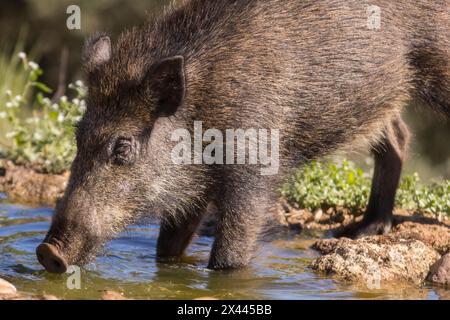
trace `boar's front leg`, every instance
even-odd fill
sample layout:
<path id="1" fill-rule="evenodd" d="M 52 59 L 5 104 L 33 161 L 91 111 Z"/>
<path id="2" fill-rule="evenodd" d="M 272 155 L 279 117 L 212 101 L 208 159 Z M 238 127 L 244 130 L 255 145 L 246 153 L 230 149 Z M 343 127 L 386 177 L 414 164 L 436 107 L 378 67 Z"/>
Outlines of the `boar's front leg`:
<path id="1" fill-rule="evenodd" d="M 216 270 L 233 269 L 247 266 L 250 261 L 256 253 L 257 247 L 257 241 L 261 232 L 264 220 L 263 217 L 268 211 L 268 197 L 265 192 L 256 191 L 247 185 L 238 187 L 230 193 L 226 193 L 222 201 L 218 202 L 218 211 L 219 215 L 215 240 L 211 252 L 208 268 Z"/>
<path id="2" fill-rule="evenodd" d="M 189 244 L 203 217 L 203 212 L 198 212 L 194 213 L 180 213 L 177 215 L 167 217 L 161 222 L 160 231 L 157 243 L 157 259 L 161 262 L 171 262 L 178 261 L 183 254 L 186 248 Z"/>
<path id="3" fill-rule="evenodd" d="M 395 197 L 401 174 L 403 162 L 406 156 L 410 135 L 407 126 L 398 115 L 386 126 L 382 140 L 371 149 L 375 159 L 375 164 L 374 173 L 368 206 L 362 221 L 345 229 L 340 235 L 355 237 L 359 237 L 367 235 L 382 234 L 388 233 L 391 229 L 395 202 Z"/>

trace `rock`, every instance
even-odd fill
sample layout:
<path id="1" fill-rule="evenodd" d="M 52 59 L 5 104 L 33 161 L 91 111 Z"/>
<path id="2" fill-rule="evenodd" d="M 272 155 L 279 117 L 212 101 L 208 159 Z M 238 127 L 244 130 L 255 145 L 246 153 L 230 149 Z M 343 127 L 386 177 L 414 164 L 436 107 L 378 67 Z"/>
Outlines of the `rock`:
<path id="1" fill-rule="evenodd" d="M 52 295 L 44 294 L 46 295 L 41 296 L 40 299 L 41 300 L 59 300 L 56 296 Z"/>
<path id="2" fill-rule="evenodd" d="M 277 240 L 272 242 L 273 245 L 279 248 L 285 249 L 306 250 L 308 250 L 317 241 L 313 239 L 298 238 L 298 239 L 281 240 Z"/>
<path id="3" fill-rule="evenodd" d="M 314 221 L 319 222 L 320 222 L 323 215 L 323 211 L 321 209 L 317 209 L 314 213 Z"/>
<path id="4" fill-rule="evenodd" d="M 320 240 L 313 246 L 325 255 L 315 260 L 312 265 L 312 269 L 350 281 L 365 282 L 369 288 L 378 288 L 385 287 L 395 282 L 405 282 L 413 284 L 421 284 L 425 279 L 429 271 L 431 265 L 441 257 L 434 249 L 420 241 L 413 239 L 400 239 L 394 236 L 375 236 L 354 240 L 345 238 L 337 239 Z"/>
<path id="5" fill-rule="evenodd" d="M 440 259 L 431 267 L 430 272 L 427 278 L 427 280 L 433 283 L 442 285 L 446 286 L 450 286 L 450 253 L 444 256 Z"/>
<path id="6" fill-rule="evenodd" d="M 444 287 L 442 288 L 440 288 L 436 286 L 434 289 L 436 293 L 440 300 L 450 300 L 450 291 L 449 289 Z"/>
<path id="7" fill-rule="evenodd" d="M 15 295 L 17 292 L 16 288 L 10 283 L 0 278 L 0 296 L 5 295 Z"/>
<path id="8" fill-rule="evenodd" d="M 31 300 L 30 298 L 26 298 L 16 294 L 14 295 L 1 295 L 0 293 L 0 301 L 3 300 Z"/>
<path id="9" fill-rule="evenodd" d="M 336 239 L 332 238 L 334 239 L 321 239 L 315 242 L 312 246 L 312 248 L 317 250 L 321 253 L 325 255 L 326 254 L 330 254 L 336 247 L 339 242 L 339 239 Z"/>
<path id="10" fill-rule="evenodd" d="M 277 203 L 276 218 L 280 225 L 291 229 L 300 231 L 305 229 L 307 230 L 326 231 L 338 228 L 360 220 L 363 212 L 357 210 L 353 211 L 348 209 L 339 207 L 335 208 L 329 208 L 326 210 L 318 209 L 313 212 L 306 209 L 298 208 L 298 205 L 290 203 L 289 201 L 284 198 L 280 198 Z"/>
<path id="11" fill-rule="evenodd" d="M 51 300 L 59 300 L 56 296 L 50 295 L 32 295 L 18 294 L 16 295 L 10 296 L 5 299 L 10 300 Z"/>
<path id="12" fill-rule="evenodd" d="M 101 297 L 102 300 L 129 300 L 128 298 L 124 297 L 124 294 L 109 290 L 104 290 Z"/>
<path id="13" fill-rule="evenodd" d="M 308 210 L 300 209 L 293 209 L 290 213 L 286 215 L 286 219 L 287 225 L 291 230 L 296 230 L 301 231 L 307 223 L 313 221 L 314 217 L 312 213 L 311 214 Z"/>
<path id="14" fill-rule="evenodd" d="M 39 173 L 34 170 L 33 169 L 15 165 L 10 161 L 0 160 L 0 167 L 4 169 L 4 175 L 0 175 L 0 192 L 6 193 L 8 199 L 15 202 L 42 205 L 54 206 L 58 198 L 62 196 L 68 180 L 69 174 L 68 172 L 60 175 Z"/>
<path id="15" fill-rule="evenodd" d="M 450 227 L 446 225 L 442 224 L 422 224 L 424 223 L 406 221 L 395 226 L 392 231 L 397 237 L 405 239 L 413 239 L 421 241 L 426 244 L 430 245 L 442 255 L 443 255 L 450 251 Z"/>
<path id="16" fill-rule="evenodd" d="M 18 293 L 15 287 L 10 283 L 0 278 L 0 300 L 59 300 L 58 298 L 52 295 L 46 295 L 48 294 L 40 295 L 29 295 L 21 293 Z"/>
<path id="17" fill-rule="evenodd" d="M 15 287 L 10 283 L 0 278 L 0 300 L 59 300 L 58 298 L 52 295 L 46 295 L 48 294 L 40 295 L 29 295 L 21 293 L 18 293 Z"/>
<path id="18" fill-rule="evenodd" d="M 379 282 L 389 285 L 388 281 L 394 283 L 399 281 L 408 282 L 412 284 L 419 284 L 424 281 L 431 265 L 439 258 L 439 254 L 444 255 L 450 251 L 450 226 L 446 223 L 437 221 L 435 217 L 404 211 L 398 211 L 395 217 L 395 224 L 390 234 L 386 236 L 375 236 L 353 241 L 349 239 L 331 239 L 318 241 L 312 246 L 325 255 L 314 262 L 313 267 L 317 270 L 332 274 L 340 278 L 353 281 Z M 333 218 L 333 212 L 325 213 Z M 340 210 L 334 210 L 335 215 Z M 345 220 L 341 225 L 346 225 Z"/>

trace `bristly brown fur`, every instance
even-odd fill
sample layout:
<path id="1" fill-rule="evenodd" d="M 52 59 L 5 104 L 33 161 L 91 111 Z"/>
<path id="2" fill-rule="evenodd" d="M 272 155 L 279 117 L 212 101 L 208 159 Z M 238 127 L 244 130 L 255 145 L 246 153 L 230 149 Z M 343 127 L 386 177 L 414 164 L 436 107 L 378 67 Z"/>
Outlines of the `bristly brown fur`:
<path id="1" fill-rule="evenodd" d="M 363 144 L 373 151 L 376 161 L 374 183 L 366 217 L 352 235 L 389 232 L 395 194 L 409 139 L 408 130 L 399 116 L 403 107 L 412 100 L 428 105 L 446 115 L 450 115 L 450 3 L 446 0 L 429 1 L 353 0 L 191 0 L 173 4 L 143 27 L 125 31 L 111 49 L 111 58 L 99 65 L 91 58 L 98 36 L 87 42 L 86 56 L 89 86 L 88 108 L 77 133 L 78 153 L 73 165 L 71 180 L 62 203 L 58 208 L 47 240 L 59 239 L 61 251 L 70 262 L 83 261 L 87 241 L 100 244 L 140 216 L 156 212 L 163 221 L 157 255 L 164 258 L 179 257 L 188 243 L 208 203 L 215 202 L 219 213 L 219 222 L 210 262 L 210 268 L 232 268 L 246 265 L 254 252 L 256 240 L 268 209 L 273 203 L 276 187 L 289 170 L 304 162 L 344 149 L 351 150 Z M 194 120 L 202 121 L 204 129 L 213 128 L 223 131 L 231 128 L 280 129 L 280 175 L 261 177 L 258 168 L 248 165 L 239 166 L 173 165 L 169 155 L 174 144 L 170 139 L 170 133 L 177 128 L 192 130 Z M 381 8 L 381 29 L 369 29 L 367 7 L 375 4 Z M 129 148 L 126 160 L 118 166 L 111 158 L 111 150 Z M 162 102 L 175 101 L 170 115 L 161 111 Z M 165 61 L 176 61 L 171 65 L 164 65 Z"/>

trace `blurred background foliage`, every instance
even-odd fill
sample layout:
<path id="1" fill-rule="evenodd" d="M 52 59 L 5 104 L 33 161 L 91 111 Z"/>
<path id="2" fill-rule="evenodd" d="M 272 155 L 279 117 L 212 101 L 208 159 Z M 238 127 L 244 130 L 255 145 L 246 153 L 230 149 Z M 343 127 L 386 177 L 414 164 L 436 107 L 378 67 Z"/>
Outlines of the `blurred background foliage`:
<path id="1" fill-rule="evenodd" d="M 13 48 L 18 40 L 18 35 L 26 33 L 26 41 L 24 49 L 27 53 L 32 50 L 39 54 L 39 63 L 44 70 L 46 75 L 44 81 L 52 87 L 57 86 L 62 51 L 66 49 L 69 53 L 67 73 L 70 80 L 81 78 L 80 69 L 80 58 L 81 50 L 85 37 L 97 31 L 108 31 L 113 36 L 117 36 L 123 29 L 144 23 L 148 14 L 159 10 L 163 4 L 169 2 L 165 0 L 94 0 L 0 0 L 0 25 L 2 32 L 0 36 L 0 43 L 8 43 Z M 66 12 L 69 5 L 78 5 L 81 9 L 81 30 L 68 30 L 66 26 L 66 20 L 69 16 Z"/>
<path id="2" fill-rule="evenodd" d="M 158 12 L 168 0 L 94 0 L 0 0 L 0 27 L 2 31 L 0 38 L 0 103 L 6 103 L 3 96 L 6 86 L 14 93 L 14 87 L 22 88 L 27 76 L 17 71 L 19 67 L 16 57 L 19 51 L 27 52 L 32 59 L 37 62 L 45 72 L 41 80 L 56 91 L 61 90 L 60 95 L 65 94 L 65 89 L 68 84 L 82 78 L 80 63 L 81 50 L 85 37 L 97 31 L 108 31 L 115 38 L 123 29 L 142 24 L 150 13 Z M 450 121 L 430 112 L 429 108 L 411 107 L 407 109 L 405 117 L 414 135 L 414 141 L 407 167 L 408 172 L 418 171 L 424 181 L 433 178 L 450 178 Z M 66 20 L 69 16 L 66 12 L 68 6 L 75 4 L 81 7 L 81 30 L 68 30 L 66 26 Z M 6 130 L 0 127 L 0 132 Z"/>

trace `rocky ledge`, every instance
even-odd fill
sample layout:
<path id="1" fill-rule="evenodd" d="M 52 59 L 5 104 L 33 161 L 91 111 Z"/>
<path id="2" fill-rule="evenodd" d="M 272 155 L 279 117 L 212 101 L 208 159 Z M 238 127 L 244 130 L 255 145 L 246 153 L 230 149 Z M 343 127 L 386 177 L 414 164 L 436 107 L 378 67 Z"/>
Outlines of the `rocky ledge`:
<path id="1" fill-rule="evenodd" d="M 450 260 L 449 256 L 450 240 L 450 226 L 442 223 L 432 224 L 426 224 L 422 222 L 404 221 L 397 224 L 389 235 L 372 236 L 354 240 L 346 238 L 336 239 L 320 239 L 312 246 L 323 254 L 312 263 L 312 269 L 343 280 L 361 283 L 365 283 L 370 287 L 380 288 L 387 287 L 400 282 L 407 284 L 420 285 L 427 281 L 446 286 L 450 281 Z"/>
<path id="2" fill-rule="evenodd" d="M 5 193 L 12 202 L 26 203 L 28 204 L 53 206 L 56 202 L 57 199 L 63 195 L 67 182 L 69 174 L 68 172 L 60 175 L 39 173 L 34 170 L 33 169 L 15 165 L 10 161 L 0 159 L 0 193 Z"/>
<path id="3" fill-rule="evenodd" d="M 422 242 L 417 240 L 408 240 L 388 236 L 384 237 L 368 237 L 358 240 L 352 240 L 347 238 L 327 240 L 322 240 L 316 243 L 315 247 L 325 255 L 315 260 L 312 265 L 313 269 L 319 271 L 326 273 L 328 275 L 333 275 L 343 280 L 367 283 L 369 287 L 383 287 L 385 283 L 391 284 L 395 282 L 403 281 L 419 285 L 425 280 L 431 267 L 440 257 L 436 251 Z"/>

